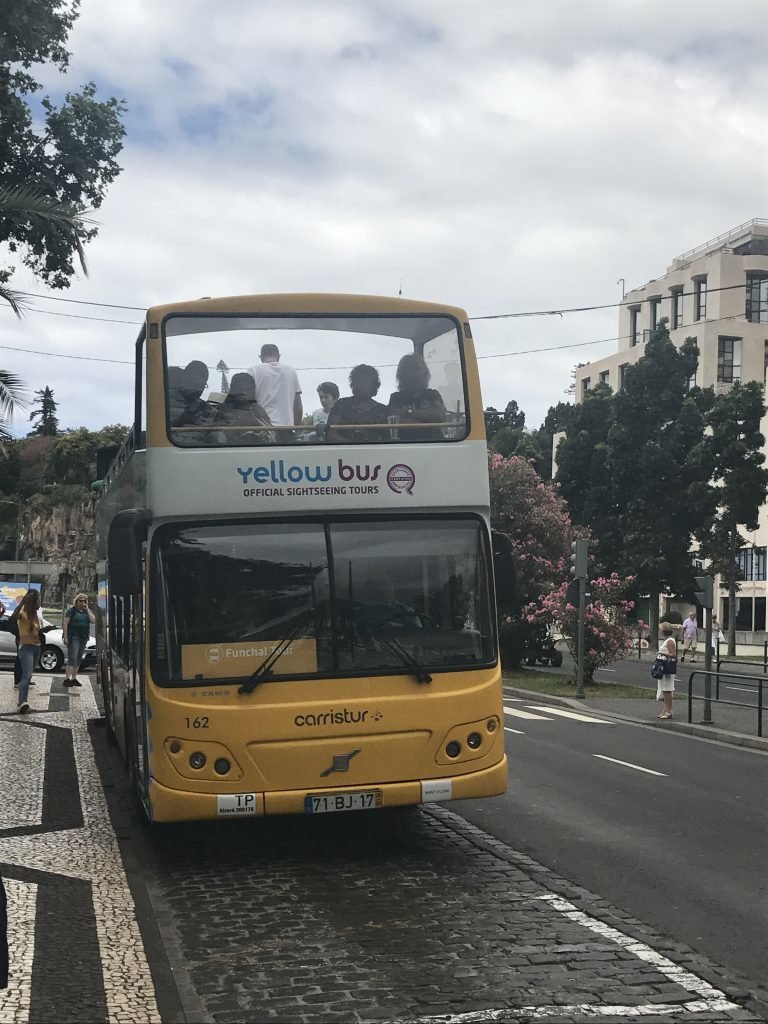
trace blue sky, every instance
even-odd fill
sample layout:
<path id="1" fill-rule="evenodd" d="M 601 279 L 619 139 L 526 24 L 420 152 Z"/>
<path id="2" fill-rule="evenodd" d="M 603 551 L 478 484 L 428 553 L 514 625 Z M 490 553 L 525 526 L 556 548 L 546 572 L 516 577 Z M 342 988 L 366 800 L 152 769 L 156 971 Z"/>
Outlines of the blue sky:
<path id="1" fill-rule="evenodd" d="M 262 0 L 257 4 L 234 0 L 139 0 L 118 4 L 85 0 L 69 43 L 73 56 L 67 80 L 42 72 L 52 95 L 94 79 L 102 96 L 124 96 L 129 106 L 123 169 L 97 216 L 101 235 L 88 249 L 90 277 L 74 281 L 67 297 L 140 307 L 190 296 L 280 291 L 342 291 L 397 294 L 462 305 L 475 315 L 611 302 L 622 297 L 618 277 L 634 287 L 663 272 L 675 255 L 751 217 L 768 215 L 767 34 L 764 1 L 638 0 L 553 0 L 510 4 L 507 0 Z M 138 313 L 38 302 L 49 314 L 31 313 L 20 323 L 1 310 L 3 364 L 35 388 L 53 386 L 64 426 L 98 426 L 131 416 L 130 367 L 33 355 L 28 350 L 131 360 Z M 501 407 L 514 397 L 534 426 L 565 393 L 574 364 L 615 351 L 616 342 L 501 358 L 501 354 L 616 338 L 617 311 L 475 324 L 485 402 Z M 129 321 L 115 324 L 49 315 L 54 311 Z M 15 285 L 40 294 L 46 288 L 19 271 Z"/>

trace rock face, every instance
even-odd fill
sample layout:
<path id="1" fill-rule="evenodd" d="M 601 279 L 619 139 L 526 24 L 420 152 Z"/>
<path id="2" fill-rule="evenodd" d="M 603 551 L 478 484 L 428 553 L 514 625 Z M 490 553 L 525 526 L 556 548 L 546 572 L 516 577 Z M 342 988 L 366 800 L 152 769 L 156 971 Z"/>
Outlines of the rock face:
<path id="1" fill-rule="evenodd" d="M 59 569 L 58 577 L 54 575 L 44 582 L 44 603 L 55 605 L 67 601 L 79 590 L 94 595 L 96 587 L 95 504 L 93 497 L 87 497 L 73 504 L 58 504 L 45 508 L 32 505 L 22 510 L 19 552 L 20 559 L 32 559 L 56 563 Z"/>

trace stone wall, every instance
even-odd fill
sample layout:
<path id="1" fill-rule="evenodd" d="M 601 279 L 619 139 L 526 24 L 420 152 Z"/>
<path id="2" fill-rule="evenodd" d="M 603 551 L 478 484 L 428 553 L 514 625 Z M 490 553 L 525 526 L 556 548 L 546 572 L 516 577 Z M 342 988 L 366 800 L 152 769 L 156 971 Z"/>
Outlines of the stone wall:
<path id="1" fill-rule="evenodd" d="M 69 600 L 79 590 L 93 595 L 96 590 L 95 504 L 93 498 L 88 497 L 73 504 L 59 504 L 48 507 L 32 503 L 22 510 L 19 552 L 20 559 L 32 558 L 55 563 L 59 568 L 59 575 L 50 577 L 44 584 L 43 600 L 46 605 L 57 605 Z"/>

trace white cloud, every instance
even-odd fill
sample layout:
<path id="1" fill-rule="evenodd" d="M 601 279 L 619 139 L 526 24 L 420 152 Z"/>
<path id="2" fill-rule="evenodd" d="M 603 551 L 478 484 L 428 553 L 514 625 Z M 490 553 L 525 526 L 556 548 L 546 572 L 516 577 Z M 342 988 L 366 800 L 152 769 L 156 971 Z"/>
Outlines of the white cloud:
<path id="1" fill-rule="evenodd" d="M 464 305 L 472 315 L 607 302 L 620 298 L 619 276 L 631 287 L 661 273 L 676 254 L 764 210 L 768 119 L 762 101 L 768 81 L 764 63 L 768 31 L 761 0 L 738 0 L 729 4 L 629 0 L 508 4 L 507 0 L 350 2 L 163 0 L 107 4 L 86 0 L 71 40 L 69 88 L 93 77 L 105 93 L 126 96 L 130 109 L 123 171 L 98 214 L 101 236 L 89 247 L 90 280 L 74 282 L 69 296 L 139 306 L 203 295 L 310 290 L 396 294 L 402 278 L 404 295 Z M 54 386 L 63 424 L 96 426 L 131 416 L 131 368 L 22 354 L 28 349 L 131 360 L 136 327 L 31 314 L 20 325 L 2 311 L 4 363 L 35 387 Z M 485 401 L 498 407 L 515 397 L 533 425 L 562 397 L 574 365 L 615 350 L 608 345 L 481 361 Z M 611 311 L 557 318 L 477 322 L 474 336 L 481 355 L 616 337 L 619 317 Z M 49 308 L 136 321 L 140 314 L 45 304 Z M 40 291 L 20 272 L 15 284 Z"/>

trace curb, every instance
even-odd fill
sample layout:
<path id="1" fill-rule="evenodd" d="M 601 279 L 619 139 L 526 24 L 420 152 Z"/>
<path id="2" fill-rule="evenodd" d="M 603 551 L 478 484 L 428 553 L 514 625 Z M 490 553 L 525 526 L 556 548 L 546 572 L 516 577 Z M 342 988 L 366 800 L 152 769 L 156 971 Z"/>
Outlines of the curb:
<path id="1" fill-rule="evenodd" d="M 543 694 L 503 684 L 503 692 L 508 695 L 563 707 L 577 711 L 583 711 L 587 708 L 606 717 L 691 736 L 713 740 L 731 745 L 753 749 L 768 753 L 768 739 L 729 731 L 711 726 L 672 720 L 663 722 L 653 719 L 646 719 L 635 716 L 601 708 L 593 703 L 574 699 Z"/>

